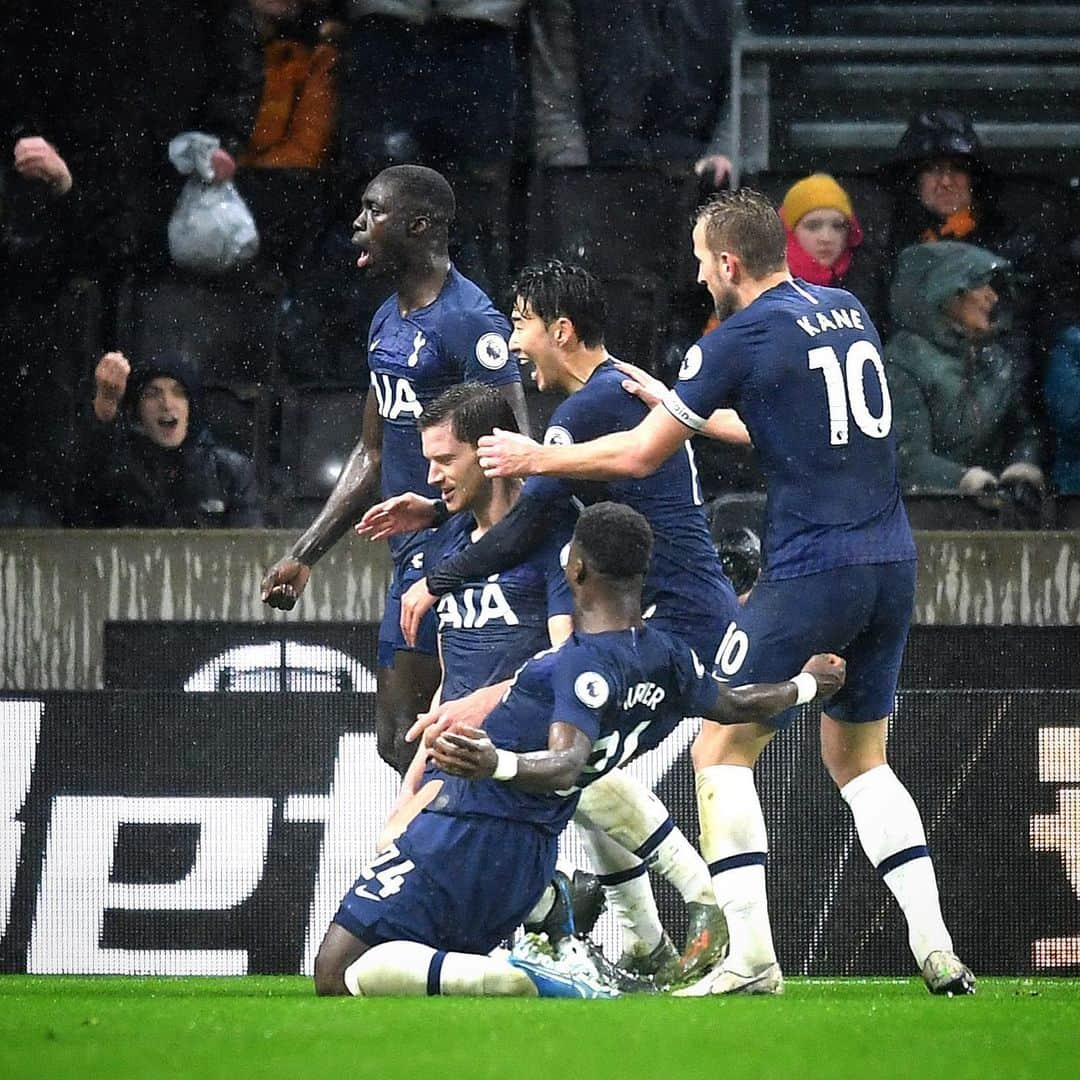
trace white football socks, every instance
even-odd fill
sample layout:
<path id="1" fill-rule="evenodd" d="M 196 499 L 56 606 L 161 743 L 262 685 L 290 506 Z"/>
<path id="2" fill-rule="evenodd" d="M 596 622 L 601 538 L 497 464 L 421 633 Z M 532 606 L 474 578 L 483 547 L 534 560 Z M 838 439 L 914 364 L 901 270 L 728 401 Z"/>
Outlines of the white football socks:
<path id="1" fill-rule="evenodd" d="M 777 961 L 769 922 L 765 881 L 765 866 L 768 848 L 765 824 L 751 769 L 745 766 L 720 764 L 705 767 L 695 776 L 701 832 L 701 849 L 710 870 L 716 898 L 727 920 L 730 936 L 729 953 L 724 966 L 743 975 L 756 974 Z"/>
<path id="2" fill-rule="evenodd" d="M 344 971 L 344 983 L 352 996 L 412 996 L 435 995 L 458 996 L 537 996 L 537 988 L 530 977 L 503 959 L 484 955 L 438 951 L 420 943 L 404 941 L 394 941 L 371 947 Z"/>
<path id="3" fill-rule="evenodd" d="M 715 903 L 708 869 L 699 853 L 675 825 L 662 801 L 643 784 L 622 770 L 615 770 L 585 788 L 580 797 L 577 816 L 593 828 L 604 832 L 626 850 L 635 854 L 676 888 L 685 902 Z"/>
<path id="4" fill-rule="evenodd" d="M 645 864 L 636 855 L 628 851 L 605 833 L 578 822 L 579 834 L 603 888 L 609 907 L 622 929 L 623 952 L 631 956 L 648 956 L 661 941 L 664 932 Z"/>
<path id="5" fill-rule="evenodd" d="M 936 878 L 927 847 L 925 833 L 919 812 L 910 794 L 886 763 L 861 774 L 842 788 L 840 794 L 850 807 L 863 850 L 897 900 L 908 923 L 909 945 L 920 968 L 929 954 L 937 950 L 953 951 L 953 943 L 943 920 Z"/>

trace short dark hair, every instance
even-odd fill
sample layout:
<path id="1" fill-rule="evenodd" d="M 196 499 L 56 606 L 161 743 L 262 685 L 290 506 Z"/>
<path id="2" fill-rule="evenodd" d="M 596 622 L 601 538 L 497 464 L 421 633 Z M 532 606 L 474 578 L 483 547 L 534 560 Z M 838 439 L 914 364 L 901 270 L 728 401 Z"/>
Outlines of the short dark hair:
<path id="1" fill-rule="evenodd" d="M 611 502 L 600 502 L 585 509 L 579 517 L 574 532 L 574 538 L 588 563 L 600 574 L 620 580 L 644 575 L 647 571 L 651 556 L 653 540 L 652 529 L 644 516 L 626 504 Z"/>
<path id="2" fill-rule="evenodd" d="M 602 288 L 596 278 L 581 266 L 551 259 L 527 267 L 520 272 L 514 284 L 515 297 L 528 304 L 536 315 L 547 325 L 560 317 L 565 317 L 572 323 L 579 339 L 588 349 L 603 345 L 607 310 L 606 302 Z"/>
<path id="3" fill-rule="evenodd" d="M 481 436 L 491 434 L 495 428 L 516 432 L 520 429 L 510 404 L 497 388 L 478 383 L 463 383 L 451 387 L 424 408 L 417 420 L 417 426 L 420 431 L 448 422 L 455 437 L 463 442 L 476 446 Z"/>
<path id="4" fill-rule="evenodd" d="M 765 195 L 748 188 L 719 192 L 696 210 L 694 224 L 704 222 L 708 247 L 715 255 L 727 250 L 738 256 L 751 277 L 759 279 L 784 269 L 786 264 L 786 232 L 775 206 Z"/>
<path id="5" fill-rule="evenodd" d="M 437 224 L 448 226 L 454 221 L 456 214 L 456 200 L 450 184 L 439 172 L 421 165 L 406 164 L 388 167 L 379 174 L 379 178 L 390 183 L 408 211 L 428 216 Z"/>

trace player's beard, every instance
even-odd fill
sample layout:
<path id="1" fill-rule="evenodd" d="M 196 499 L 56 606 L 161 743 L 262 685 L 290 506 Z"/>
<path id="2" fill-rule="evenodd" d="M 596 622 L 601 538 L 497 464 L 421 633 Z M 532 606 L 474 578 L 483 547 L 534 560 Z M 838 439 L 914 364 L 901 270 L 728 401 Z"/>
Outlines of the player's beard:
<path id="1" fill-rule="evenodd" d="M 718 297 L 714 297 L 714 307 L 716 318 L 721 323 L 740 309 L 738 295 L 734 289 L 725 289 Z"/>

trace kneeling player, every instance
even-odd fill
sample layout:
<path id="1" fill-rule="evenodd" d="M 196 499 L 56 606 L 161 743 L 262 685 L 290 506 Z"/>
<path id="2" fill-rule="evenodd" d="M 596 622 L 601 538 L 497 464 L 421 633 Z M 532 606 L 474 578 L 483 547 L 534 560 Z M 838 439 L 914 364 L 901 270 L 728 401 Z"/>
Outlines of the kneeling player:
<path id="1" fill-rule="evenodd" d="M 608 503 L 589 508 L 578 521 L 565 572 L 574 596 L 576 632 L 560 650 L 538 656 L 524 665 L 502 703 L 486 719 L 486 730 L 444 731 L 432 740 L 432 756 L 445 781 L 437 798 L 411 823 L 396 845 L 367 867 L 345 897 L 316 957 L 317 994 L 404 995 L 410 994 L 607 996 L 596 988 L 532 959 L 487 956 L 531 910 L 554 870 L 557 838 L 575 808 L 579 789 L 608 772 L 639 749 L 655 746 L 687 715 L 702 715 L 721 724 L 762 720 L 801 701 L 835 692 L 843 683 L 843 662 L 834 657 L 815 657 L 792 682 L 727 689 L 708 676 L 690 648 L 641 619 L 641 586 L 651 550 L 651 532 L 643 517 L 627 507 Z"/>

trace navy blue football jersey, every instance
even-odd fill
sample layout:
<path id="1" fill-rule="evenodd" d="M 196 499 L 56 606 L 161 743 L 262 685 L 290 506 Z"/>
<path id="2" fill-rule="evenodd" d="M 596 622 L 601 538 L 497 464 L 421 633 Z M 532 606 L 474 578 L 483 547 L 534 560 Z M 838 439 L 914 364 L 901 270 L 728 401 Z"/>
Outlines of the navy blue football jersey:
<path id="1" fill-rule="evenodd" d="M 877 332 L 859 300 L 845 290 L 820 287 L 799 280 L 780 283 L 688 349 L 675 387 L 664 400 L 671 415 L 698 431 L 716 408 L 735 407 L 750 432 L 768 484 L 762 580 L 794 578 L 841 566 L 914 560 L 916 551 L 898 485 L 891 402 Z"/>
<path id="2" fill-rule="evenodd" d="M 511 362 L 507 344 L 511 325 L 478 287 L 451 267 L 440 295 L 430 305 L 401 317 L 396 293 L 381 305 L 372 321 L 369 334 L 368 358 L 373 392 L 383 424 L 381 489 L 383 499 L 411 491 L 437 498 L 438 492 L 427 484 L 428 465 L 423 456 L 416 421 L 424 407 L 450 387 L 470 380 L 497 386 L 521 381 L 517 363 Z M 414 541 L 411 535 L 392 537 L 389 545 L 396 556 Z"/>
<path id="3" fill-rule="evenodd" d="M 653 531 L 654 545 L 652 560 L 643 590 L 644 609 L 655 607 L 655 617 L 663 620 L 663 627 L 696 643 L 699 636 L 709 641 L 715 633 L 701 634 L 696 624 L 706 623 L 722 632 L 734 616 L 736 601 L 733 589 L 724 574 L 709 531 L 692 448 L 687 443 L 648 477 L 621 479 L 604 484 L 572 481 L 555 477 L 529 477 L 522 495 L 556 502 L 575 497 L 587 505 L 607 499 L 627 504 L 647 518 Z M 597 367 L 582 388 L 567 397 L 554 411 L 544 437 L 545 444 L 556 445 L 585 442 L 612 432 L 633 430 L 649 412 L 645 405 L 621 386 L 625 378 L 609 359 Z"/>
<path id="4" fill-rule="evenodd" d="M 656 747 L 686 716 L 699 715 L 715 703 L 718 686 L 691 649 L 676 636 L 648 627 L 593 634 L 574 633 L 560 648 L 539 654 L 523 664 L 502 702 L 489 714 L 484 727 L 495 746 L 520 753 L 546 749 L 552 722 L 572 723 L 593 741 L 593 752 L 576 786 L 567 792 L 545 795 L 532 794 L 496 780 L 467 781 L 431 768 L 428 775 L 444 779 L 444 787 L 428 809 L 432 812 L 526 820 L 557 835 L 576 809 L 576 792 L 641 751 Z"/>
<path id="5" fill-rule="evenodd" d="M 478 581 L 469 581 L 439 599 L 437 610 L 440 646 L 444 671 L 441 698 L 446 701 L 458 699 L 479 688 L 510 677 L 526 660 L 550 646 L 547 621 L 550 616 L 573 613 L 573 598 L 563 570 L 563 553 L 572 538 L 569 529 L 556 530 L 523 563 Z M 476 521 L 470 513 L 458 513 L 439 528 L 428 549 L 428 557 L 438 562 L 467 546 Z"/>

